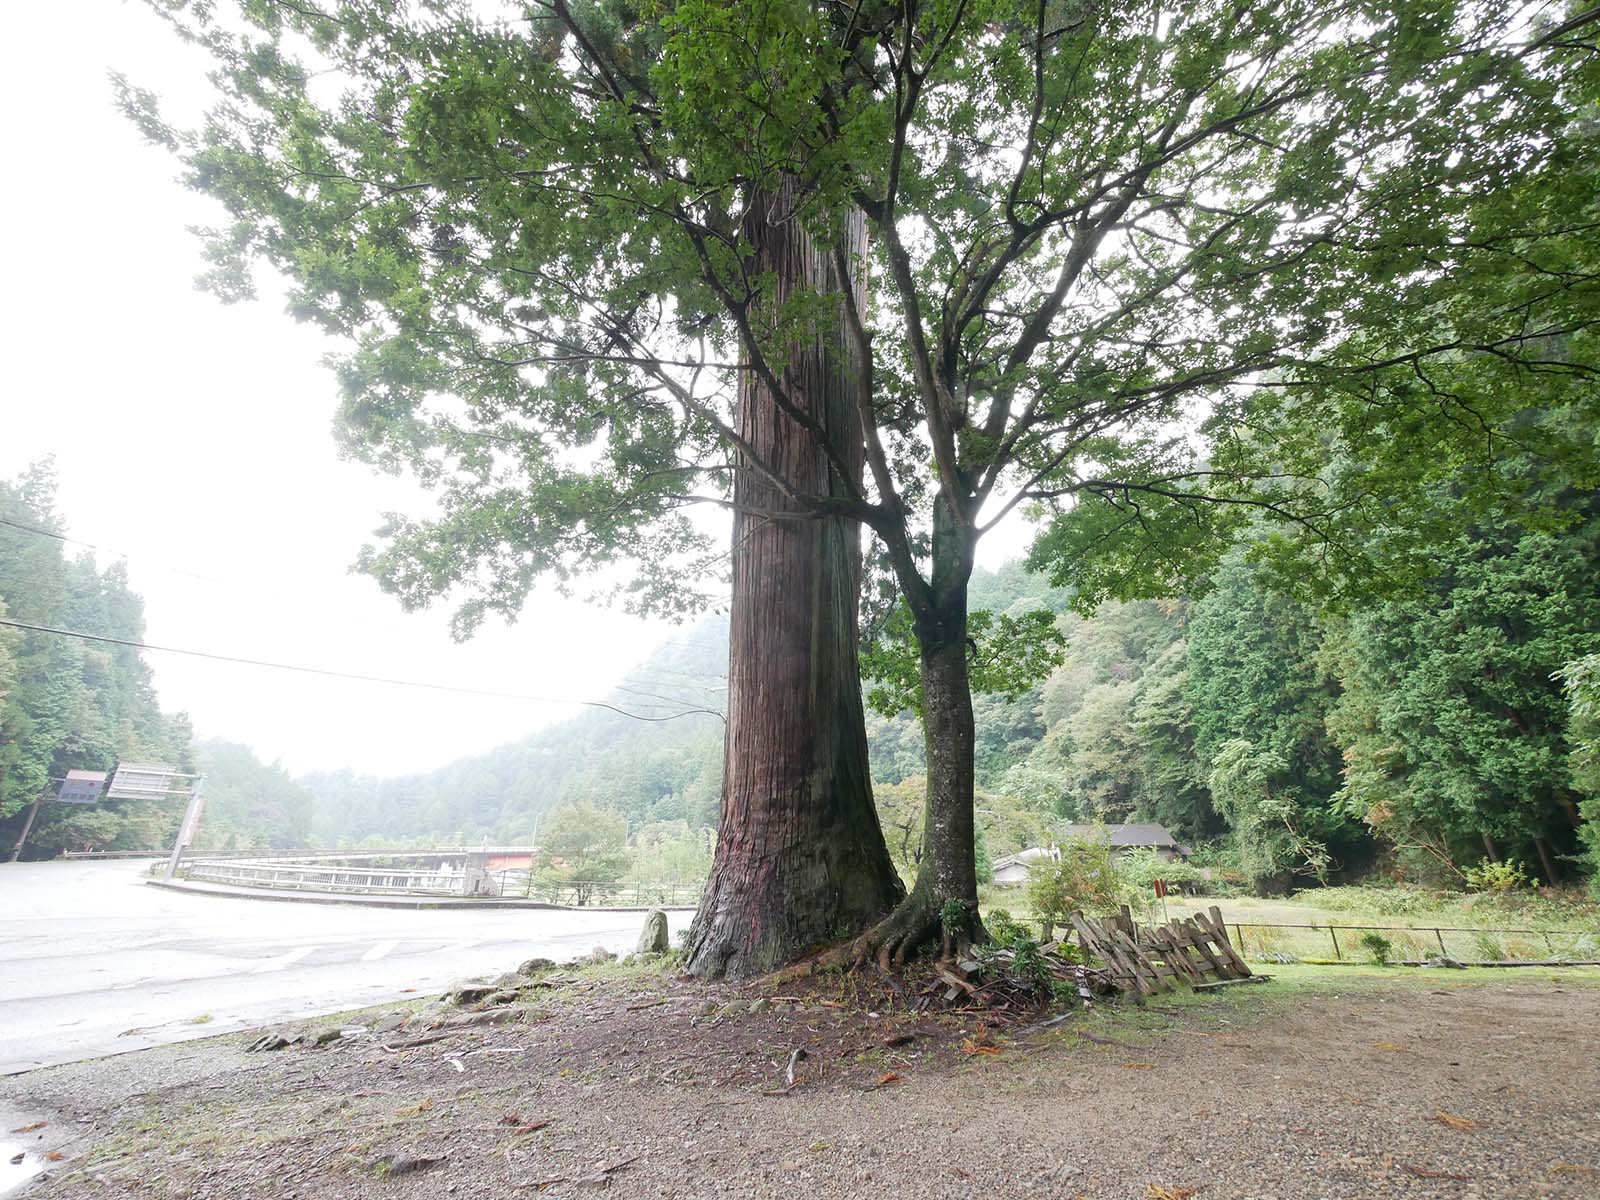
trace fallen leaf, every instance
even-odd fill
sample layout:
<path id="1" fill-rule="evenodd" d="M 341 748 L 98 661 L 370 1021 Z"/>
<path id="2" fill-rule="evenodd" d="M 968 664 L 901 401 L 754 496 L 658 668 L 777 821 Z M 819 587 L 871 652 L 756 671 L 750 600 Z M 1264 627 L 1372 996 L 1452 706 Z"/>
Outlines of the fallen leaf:
<path id="1" fill-rule="evenodd" d="M 47 1127 L 49 1122 L 44 1121 L 40 1121 L 11 1130 L 12 1134 L 25 1134 L 34 1132 Z"/>
<path id="2" fill-rule="evenodd" d="M 1189 1200 L 1197 1194 L 1197 1189 L 1188 1187 L 1176 1187 L 1170 1188 L 1160 1185 L 1148 1184 L 1146 1194 L 1146 1200 Z"/>
<path id="3" fill-rule="evenodd" d="M 1001 1053 L 1001 1048 L 997 1045 L 980 1043 L 971 1038 L 963 1041 L 961 1048 L 964 1053 L 970 1056 L 981 1055 L 997 1055 Z"/>
<path id="4" fill-rule="evenodd" d="M 1402 1045 L 1394 1043 L 1382 1041 L 1375 1043 L 1375 1048 L 1379 1050 L 1391 1052 L 1406 1052 L 1406 1047 Z"/>
<path id="5" fill-rule="evenodd" d="M 871 1085 L 873 1089 L 879 1088 L 901 1082 L 902 1076 L 897 1072 L 890 1071 L 881 1076 Z"/>
<path id="6" fill-rule="evenodd" d="M 1559 1175 L 1589 1176 L 1600 1174 L 1600 1170 L 1585 1165 L 1567 1162 L 1557 1162 L 1548 1169 L 1549 1173 Z"/>
<path id="7" fill-rule="evenodd" d="M 821 1140 L 812 1142 L 808 1148 L 813 1153 L 823 1152 L 830 1149 L 830 1145 L 827 1141 Z"/>
<path id="8" fill-rule="evenodd" d="M 429 1111 L 433 1106 L 433 1098 L 425 1098 L 414 1105 L 398 1110 L 396 1116 L 415 1116 Z"/>
<path id="9" fill-rule="evenodd" d="M 43 1157 L 48 1161 L 54 1162 L 63 1160 L 64 1154 L 58 1151 L 49 1151 Z"/>
<path id="10" fill-rule="evenodd" d="M 1458 1131 L 1469 1131 L 1478 1129 L 1481 1125 L 1479 1121 L 1445 1112 L 1437 1109 L 1430 1119 Z"/>
<path id="11" fill-rule="evenodd" d="M 1153 1069 L 1155 1064 L 1148 1062 L 1142 1062 L 1137 1061 L 1121 1064 L 1124 1069 Z"/>

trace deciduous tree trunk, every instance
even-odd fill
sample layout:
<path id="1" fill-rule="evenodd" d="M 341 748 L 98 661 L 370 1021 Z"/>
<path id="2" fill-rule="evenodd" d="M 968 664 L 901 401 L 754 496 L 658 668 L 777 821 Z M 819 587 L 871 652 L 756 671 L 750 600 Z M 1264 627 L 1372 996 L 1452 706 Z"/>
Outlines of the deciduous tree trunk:
<path id="1" fill-rule="evenodd" d="M 711 876 L 688 937 L 688 968 L 701 976 L 747 976 L 772 969 L 821 944 L 850 936 L 891 909 L 903 896 L 872 801 L 857 655 L 860 567 L 860 528 L 854 520 L 809 516 L 742 461 L 735 478 L 728 720 L 720 830 Z M 786 395 L 824 426 L 859 483 L 862 467 L 862 434 L 849 381 L 861 363 L 845 346 L 842 332 L 788 350 L 782 382 Z M 755 198 L 744 232 L 755 248 L 750 271 L 774 273 L 778 305 L 796 289 L 837 290 L 829 255 L 808 238 L 795 212 L 799 196 L 792 184 Z M 846 487 L 810 433 L 780 408 L 752 372 L 745 372 L 740 391 L 739 432 L 766 463 L 803 493 L 842 496 Z M 864 252 L 865 224 L 858 219 L 850 233 Z"/>
<path id="2" fill-rule="evenodd" d="M 978 915 L 975 846 L 974 774 L 975 733 L 968 660 L 968 585 L 972 569 L 974 540 L 969 523 L 955 520 L 948 497 L 942 494 L 934 503 L 932 594 L 913 608 L 919 648 L 927 777 L 923 853 L 913 890 L 891 915 L 840 952 L 843 959 L 858 962 L 875 957 L 885 968 L 897 965 L 935 938 L 944 954 L 957 954 L 986 936 Z"/>

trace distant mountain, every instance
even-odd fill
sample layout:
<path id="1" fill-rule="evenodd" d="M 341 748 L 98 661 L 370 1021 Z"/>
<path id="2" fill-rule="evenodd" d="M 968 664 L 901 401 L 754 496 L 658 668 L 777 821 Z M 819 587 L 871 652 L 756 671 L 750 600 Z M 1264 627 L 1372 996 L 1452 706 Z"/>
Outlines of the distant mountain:
<path id="1" fill-rule="evenodd" d="M 313 796 L 312 830 L 318 841 L 326 845 L 393 844 L 408 842 L 531 842 L 541 815 L 564 802 L 587 802 L 621 811 L 633 828 L 653 822 L 684 820 L 692 827 L 714 825 L 720 792 L 729 625 L 725 617 L 709 617 L 659 648 L 605 699 L 623 712 L 597 708 L 488 752 L 453 762 L 435 771 L 385 779 L 342 771 L 311 774 L 298 780 Z"/>
<path id="2" fill-rule="evenodd" d="M 429 772 L 385 779 L 342 771 L 311 774 L 296 781 L 314 796 L 312 827 L 316 840 L 327 845 L 478 842 L 524 843 L 533 840 L 541 815 L 564 803 L 585 802 L 622 812 L 633 830 L 654 822 L 685 821 L 691 829 L 715 826 L 720 796 L 724 724 L 720 717 L 690 710 L 725 708 L 729 622 L 721 616 L 706 618 L 661 647 L 627 677 L 606 699 L 634 717 L 598 708 L 517 741 Z M 1017 702 L 980 697 L 978 709 L 983 777 L 993 781 L 1041 735 L 1038 693 Z M 869 711 L 867 720 L 874 780 L 880 788 L 916 779 L 924 769 L 921 725 L 907 713 L 889 719 Z M 1063 611 L 1068 595 L 1014 562 L 996 571 L 976 571 L 972 584 L 973 606 L 1004 611 L 1040 607 Z"/>

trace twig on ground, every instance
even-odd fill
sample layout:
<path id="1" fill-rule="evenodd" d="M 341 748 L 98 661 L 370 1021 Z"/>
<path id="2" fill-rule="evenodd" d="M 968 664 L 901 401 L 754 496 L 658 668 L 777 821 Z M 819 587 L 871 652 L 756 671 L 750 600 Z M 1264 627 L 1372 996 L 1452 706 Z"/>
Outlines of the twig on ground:
<path id="1" fill-rule="evenodd" d="M 806 1049 L 797 1046 L 790 1054 L 786 1070 L 786 1086 L 792 1089 L 795 1085 L 795 1070 L 797 1063 L 807 1057 Z"/>
<path id="2" fill-rule="evenodd" d="M 628 1158 L 598 1167 L 594 1173 L 588 1175 L 574 1176 L 558 1175 L 535 1181 L 511 1185 L 513 1190 L 544 1189 L 559 1183 L 583 1183 L 604 1184 L 609 1183 L 611 1175 L 643 1156 L 636 1154 Z"/>

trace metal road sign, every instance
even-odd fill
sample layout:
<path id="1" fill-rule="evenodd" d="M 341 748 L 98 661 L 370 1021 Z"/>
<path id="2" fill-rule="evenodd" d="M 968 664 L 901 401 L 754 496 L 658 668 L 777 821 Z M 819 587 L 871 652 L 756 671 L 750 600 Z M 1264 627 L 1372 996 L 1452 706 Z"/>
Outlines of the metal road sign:
<path id="1" fill-rule="evenodd" d="M 72 804 L 94 804 L 99 800 L 107 778 L 107 773 L 78 770 L 69 770 L 58 792 L 54 798 L 58 802 Z"/>
<path id="2" fill-rule="evenodd" d="M 175 791 L 187 790 L 175 787 L 179 774 L 175 767 L 159 764 L 119 763 L 106 794 L 106 799 L 161 799 Z"/>

